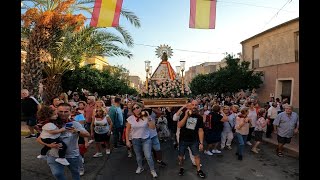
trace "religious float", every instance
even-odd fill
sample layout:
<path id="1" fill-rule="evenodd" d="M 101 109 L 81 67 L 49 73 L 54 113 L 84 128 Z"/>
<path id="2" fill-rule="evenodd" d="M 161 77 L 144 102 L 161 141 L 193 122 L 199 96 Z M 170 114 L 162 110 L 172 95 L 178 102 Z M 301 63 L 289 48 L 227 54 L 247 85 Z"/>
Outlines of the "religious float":
<path id="1" fill-rule="evenodd" d="M 146 79 L 145 87 L 141 90 L 140 94 L 143 102 L 146 107 L 167 107 L 182 106 L 186 104 L 189 96 L 191 92 L 188 86 L 184 82 L 183 73 L 185 69 L 185 61 L 180 61 L 181 65 L 176 67 L 177 72 L 175 72 L 168 60 L 172 55 L 172 50 L 170 46 L 166 45 L 161 45 L 156 48 L 156 55 L 162 60 L 152 74 L 152 68 L 150 65 L 150 61 L 145 61 Z"/>

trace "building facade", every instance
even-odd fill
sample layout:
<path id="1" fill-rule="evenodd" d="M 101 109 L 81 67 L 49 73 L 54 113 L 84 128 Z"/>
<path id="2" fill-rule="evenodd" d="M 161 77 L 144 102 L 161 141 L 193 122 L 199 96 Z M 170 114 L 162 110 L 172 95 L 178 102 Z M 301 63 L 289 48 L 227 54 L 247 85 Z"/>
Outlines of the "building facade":
<path id="1" fill-rule="evenodd" d="M 188 71 L 186 71 L 184 76 L 185 82 L 188 86 L 194 77 L 195 77 L 199 74 L 208 74 L 216 71 L 216 67 L 219 62 L 205 62 L 199 65 L 190 67 Z"/>
<path id="2" fill-rule="evenodd" d="M 242 52 L 243 60 L 251 62 L 250 67 L 258 71 L 262 71 L 264 75 L 263 79 L 263 83 L 257 91 L 260 102 L 265 102 L 269 101 L 271 97 L 283 99 L 284 98 L 288 98 L 290 106 L 292 104 L 297 111 L 299 108 L 299 17 L 274 27 L 254 36 L 247 39 L 241 42 L 242 46 Z"/>
<path id="3" fill-rule="evenodd" d="M 99 70 L 102 70 L 109 66 L 108 60 L 104 57 L 100 56 L 96 56 L 94 57 L 85 59 L 84 61 L 80 63 L 80 66 L 82 66 L 90 64 L 94 64 L 93 67 Z"/>
<path id="4" fill-rule="evenodd" d="M 130 83 L 130 87 L 136 88 L 138 90 L 143 87 L 143 85 L 142 81 L 141 81 L 139 76 L 128 76 L 129 81 Z"/>

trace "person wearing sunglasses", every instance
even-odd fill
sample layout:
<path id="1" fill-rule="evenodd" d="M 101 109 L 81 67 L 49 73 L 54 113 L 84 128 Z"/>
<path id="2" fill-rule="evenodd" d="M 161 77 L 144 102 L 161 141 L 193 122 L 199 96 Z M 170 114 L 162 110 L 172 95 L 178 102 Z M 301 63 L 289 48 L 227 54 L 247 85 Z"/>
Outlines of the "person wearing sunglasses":
<path id="1" fill-rule="evenodd" d="M 150 132 L 149 128 L 151 129 L 155 129 L 155 124 L 152 120 L 147 111 L 143 110 L 142 111 L 143 105 L 143 104 L 137 102 L 132 104 L 132 113 L 134 114 L 127 118 L 126 135 L 126 145 L 131 148 L 131 143 L 129 139 L 129 132 L 130 134 L 132 139 L 133 149 L 136 155 L 136 159 L 138 166 L 137 171 L 136 169 L 136 174 L 139 174 L 144 170 L 142 162 L 143 160 L 143 153 L 145 157 L 149 166 L 152 175 L 154 179 L 158 176 L 155 170 L 154 163 L 152 156 L 151 149 L 152 151 L 152 144 L 150 136 Z"/>

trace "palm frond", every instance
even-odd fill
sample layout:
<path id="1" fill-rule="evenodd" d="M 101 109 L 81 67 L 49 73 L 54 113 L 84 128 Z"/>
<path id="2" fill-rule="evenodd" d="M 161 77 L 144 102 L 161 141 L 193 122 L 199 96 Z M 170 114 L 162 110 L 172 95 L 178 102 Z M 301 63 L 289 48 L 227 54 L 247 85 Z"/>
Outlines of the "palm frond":
<path id="1" fill-rule="evenodd" d="M 78 4 L 86 4 L 93 3 L 96 1 L 94 0 L 79 0 L 75 3 Z"/>
<path id="2" fill-rule="evenodd" d="M 119 27 L 115 27 L 116 30 L 121 33 L 122 37 L 124 38 L 125 42 L 128 47 L 133 47 L 134 43 L 134 41 L 132 37 L 127 30 L 126 30 L 121 26 L 117 26 Z"/>
<path id="3" fill-rule="evenodd" d="M 134 25 L 134 26 L 138 28 L 142 26 L 141 25 L 139 18 L 132 12 L 128 11 L 124 9 L 122 9 L 120 13 L 128 20 L 129 20 L 130 23 Z"/>
<path id="4" fill-rule="evenodd" d="M 124 56 L 130 59 L 133 57 L 133 54 L 129 51 L 120 47 L 110 43 L 111 44 L 105 44 L 104 47 L 109 50 L 103 55 L 110 57 L 117 56 Z"/>
<path id="5" fill-rule="evenodd" d="M 62 75 L 66 72 L 74 67 L 72 63 L 68 60 L 52 58 L 53 59 L 49 62 L 45 63 L 44 70 L 44 71 L 47 75 L 53 77 L 51 76 L 58 75 Z"/>

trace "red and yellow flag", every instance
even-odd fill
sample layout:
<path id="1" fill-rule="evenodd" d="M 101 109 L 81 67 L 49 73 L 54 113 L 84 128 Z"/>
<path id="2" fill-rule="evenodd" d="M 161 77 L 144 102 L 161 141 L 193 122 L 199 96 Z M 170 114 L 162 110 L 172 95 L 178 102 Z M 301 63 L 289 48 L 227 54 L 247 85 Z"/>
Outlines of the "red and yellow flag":
<path id="1" fill-rule="evenodd" d="M 216 0 L 190 0 L 190 13 L 189 26 L 190 28 L 203 29 L 213 29 L 215 28 L 216 8 Z"/>
<path id="2" fill-rule="evenodd" d="M 117 27 L 119 24 L 120 11 L 121 11 L 123 0 L 96 0 L 95 2 L 91 20 L 90 25 L 92 27 Z"/>

